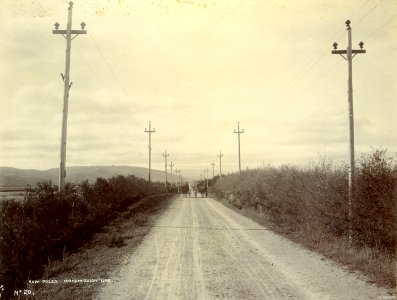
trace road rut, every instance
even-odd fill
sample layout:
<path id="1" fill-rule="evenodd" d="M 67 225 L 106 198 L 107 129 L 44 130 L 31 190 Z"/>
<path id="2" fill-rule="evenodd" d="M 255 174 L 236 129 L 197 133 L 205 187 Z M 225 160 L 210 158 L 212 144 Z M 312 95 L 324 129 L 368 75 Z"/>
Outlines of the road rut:
<path id="1" fill-rule="evenodd" d="M 383 297 L 390 297 L 389 290 L 368 284 L 354 273 L 350 273 L 332 262 L 315 253 L 311 252 L 228 208 L 211 198 L 180 198 L 175 199 L 171 205 L 139 247 L 133 252 L 113 274 L 111 278 L 113 282 L 102 289 L 97 298 L 102 299 L 379 299 Z"/>

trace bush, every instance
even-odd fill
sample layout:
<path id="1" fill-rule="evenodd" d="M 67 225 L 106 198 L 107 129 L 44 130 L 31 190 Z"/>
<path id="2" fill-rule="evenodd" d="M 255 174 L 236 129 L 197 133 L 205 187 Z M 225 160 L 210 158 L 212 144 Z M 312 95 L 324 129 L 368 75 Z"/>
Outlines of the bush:
<path id="1" fill-rule="evenodd" d="M 28 189 L 24 201 L 20 202 L 13 200 L 5 201 L 0 203 L 0 282 L 5 285 L 7 298 L 13 290 L 24 288 L 28 279 L 40 278 L 46 263 L 50 260 L 58 259 L 67 251 L 74 251 L 80 246 L 120 211 L 142 197 L 163 193 L 165 189 L 159 184 L 151 183 L 133 176 L 117 176 L 106 180 L 99 177 L 93 185 L 85 181 L 78 185 L 72 184 L 67 184 L 62 192 L 58 192 L 56 188 L 49 182 L 39 183 L 36 187 Z"/>
<path id="2" fill-rule="evenodd" d="M 226 197 L 231 204 L 238 208 L 250 208 L 260 212 L 270 224 L 274 224 L 283 231 L 300 233 L 308 229 L 313 233 L 318 232 L 325 233 L 331 239 L 347 236 L 349 228 L 348 208 L 348 170 L 346 166 L 335 167 L 331 160 L 323 158 L 320 162 L 304 168 L 293 166 L 283 166 L 276 168 L 259 169 L 243 171 L 241 175 L 235 174 L 224 176 L 214 184 L 213 191 L 220 197 Z M 361 159 L 357 168 L 355 196 L 352 202 L 354 239 L 358 246 L 376 247 L 380 250 L 395 253 L 396 247 L 396 206 L 397 169 L 392 159 L 386 157 L 386 151 L 379 150 L 370 155 L 364 155 Z"/>
<path id="3" fill-rule="evenodd" d="M 353 226 L 355 234 L 355 241 L 359 244 L 383 249 L 390 252 L 395 252 L 396 246 L 396 204 L 397 200 L 396 195 L 397 177 L 396 167 L 393 168 L 393 160 L 386 157 L 386 151 L 377 150 L 370 155 L 366 155 L 362 156 L 357 174 L 355 197 L 353 204 Z"/>

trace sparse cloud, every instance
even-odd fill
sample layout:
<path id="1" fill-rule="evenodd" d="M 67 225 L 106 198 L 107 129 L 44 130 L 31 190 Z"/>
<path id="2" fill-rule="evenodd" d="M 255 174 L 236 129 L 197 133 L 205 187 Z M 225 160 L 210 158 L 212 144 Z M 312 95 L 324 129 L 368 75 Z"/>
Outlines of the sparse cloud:
<path id="1" fill-rule="evenodd" d="M 347 159 L 348 128 L 346 90 L 346 66 L 342 58 L 330 55 L 331 39 L 339 28 L 336 37 L 341 45 L 345 39 L 344 20 L 367 1 L 347 2 L 341 0 L 326 2 L 308 0 L 283 3 L 279 1 L 203 1 L 187 5 L 176 2 L 118 1 L 87 1 L 74 3 L 74 27 L 84 20 L 87 24 L 88 35 L 78 36 L 72 43 L 71 79 L 73 83 L 69 100 L 67 165 L 130 165 L 147 166 L 148 135 L 144 131 L 150 119 L 156 130 L 153 139 L 153 167 L 163 169 L 162 153 L 166 148 L 178 169 L 204 169 L 222 148 L 225 155 L 223 163 L 226 171 L 237 170 L 237 138 L 233 132 L 239 120 L 246 132 L 241 136 L 243 165 L 253 167 L 268 163 L 305 163 L 321 153 L 335 154 L 335 160 Z M 0 88 L 2 95 L 0 99 L 0 165 L 42 169 L 58 166 L 63 96 L 63 83 L 60 74 L 65 72 L 65 39 L 51 33 L 55 20 L 65 26 L 67 11 L 66 2 L 45 0 L 31 2 L 4 0 L 0 14 Z M 397 141 L 392 128 L 396 128 L 396 74 L 387 68 L 397 62 L 392 42 L 397 24 L 397 18 L 364 41 L 368 53 L 354 59 L 355 122 L 357 153 L 379 146 L 397 152 Z M 366 6 L 352 20 L 355 44 L 381 26 L 392 14 L 397 5 L 388 1 L 369 14 L 366 22 L 358 22 L 359 18 L 370 7 Z"/>

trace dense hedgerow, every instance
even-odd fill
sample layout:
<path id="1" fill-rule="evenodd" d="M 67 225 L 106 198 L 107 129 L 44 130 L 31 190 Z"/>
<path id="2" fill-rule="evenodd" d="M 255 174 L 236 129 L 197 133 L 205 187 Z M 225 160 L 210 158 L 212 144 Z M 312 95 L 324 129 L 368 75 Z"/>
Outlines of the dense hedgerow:
<path id="1" fill-rule="evenodd" d="M 44 269 L 45 264 L 50 260 L 61 258 L 64 253 L 75 250 L 85 242 L 119 211 L 141 198 L 166 192 L 164 187 L 157 183 L 152 183 L 134 176 L 119 176 L 108 179 L 98 178 L 94 184 L 85 181 L 78 185 L 72 184 L 66 184 L 64 191 L 60 192 L 49 182 L 39 183 L 36 187 L 28 189 L 24 201 L 11 200 L 0 203 L 0 283 L 4 285 L 8 292 L 19 289 L 24 287 L 28 279 L 40 278 Z"/>
<path id="2" fill-rule="evenodd" d="M 397 169 L 392 159 L 386 157 L 385 151 L 377 151 L 370 155 L 365 155 L 361 158 L 360 163 L 358 176 L 356 182 L 356 196 L 353 202 L 353 227 L 355 235 L 354 238 L 358 245 L 364 245 L 379 248 L 383 248 L 391 252 L 395 252 L 396 248 L 396 235 L 397 229 L 396 225 L 397 199 Z"/>
<path id="3" fill-rule="evenodd" d="M 320 232 L 331 239 L 347 236 L 349 228 L 348 207 L 348 169 L 344 167 L 334 167 L 332 162 L 324 160 L 319 163 L 303 168 L 292 166 L 251 170 L 244 171 L 241 175 L 235 174 L 224 176 L 214 184 L 213 190 L 218 197 L 227 198 L 230 203 L 238 208 L 246 208 L 255 209 L 268 223 L 276 225 L 278 229 L 289 233 L 298 232 L 313 233 Z M 385 151 L 376 151 L 372 154 L 363 156 L 359 162 L 356 173 L 355 197 L 352 202 L 353 237 L 356 246 L 375 247 L 392 255 L 396 252 L 396 230 L 397 174 L 396 167 L 393 161 L 387 157 Z"/>

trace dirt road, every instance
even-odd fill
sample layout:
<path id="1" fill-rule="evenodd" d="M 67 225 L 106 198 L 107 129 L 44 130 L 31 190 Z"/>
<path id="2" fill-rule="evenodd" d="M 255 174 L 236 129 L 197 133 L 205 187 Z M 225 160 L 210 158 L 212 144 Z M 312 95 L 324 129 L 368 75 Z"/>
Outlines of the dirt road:
<path id="1" fill-rule="evenodd" d="M 176 198 L 172 204 L 140 246 L 124 262 L 111 278 L 113 282 L 104 287 L 98 296 L 99 299 L 393 299 L 386 289 L 372 286 L 357 278 L 357 274 L 349 273 L 331 262 L 270 231 L 247 218 L 236 213 L 215 200 L 208 198 Z"/>

